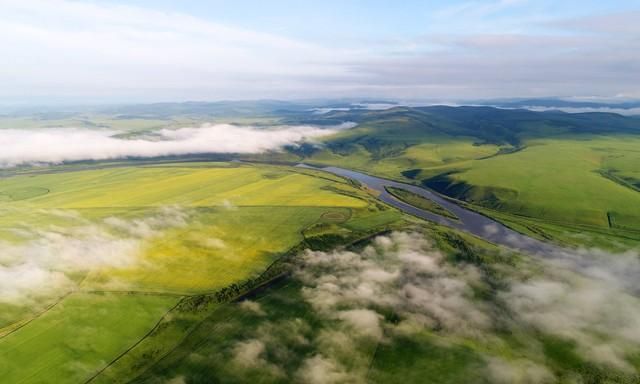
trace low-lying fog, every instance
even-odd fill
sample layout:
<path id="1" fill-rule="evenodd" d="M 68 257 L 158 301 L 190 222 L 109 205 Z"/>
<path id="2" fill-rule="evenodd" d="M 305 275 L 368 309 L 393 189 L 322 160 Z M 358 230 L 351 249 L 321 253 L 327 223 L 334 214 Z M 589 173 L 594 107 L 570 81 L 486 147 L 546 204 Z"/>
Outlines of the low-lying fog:
<path id="1" fill-rule="evenodd" d="M 502 286 L 496 289 L 493 301 L 477 298 L 473 290 L 486 285 L 487 270 L 467 264 L 451 264 L 428 237 L 417 233 L 395 232 L 387 236 L 377 237 L 372 244 L 361 251 L 306 252 L 301 255 L 295 276 L 302 284 L 302 295 L 317 317 L 334 326 L 324 330 L 311 339 L 303 337 L 308 324 L 300 318 L 264 323 L 234 347 L 234 361 L 244 367 L 248 366 L 282 374 L 286 361 L 269 360 L 267 351 L 294 347 L 281 340 L 297 340 L 313 347 L 316 354 L 304 361 L 297 373 L 301 381 L 309 383 L 365 382 L 371 358 L 358 347 L 366 340 L 387 343 L 394 337 L 401 335 L 409 336 L 431 329 L 443 337 L 466 338 L 480 345 L 500 345 L 505 328 L 516 334 L 528 329 L 561 338 L 576 346 L 576 352 L 585 360 L 624 372 L 636 372 L 629 360 L 640 344 L 640 298 L 630 294 L 620 285 L 612 284 L 606 276 L 624 264 L 631 270 L 638 270 L 638 255 L 609 255 L 612 266 L 591 262 L 586 251 L 566 255 L 567 260 L 584 256 L 584 265 L 579 269 L 571 261 L 563 264 L 538 259 L 520 266 L 505 266 Z M 481 352 L 486 362 L 487 376 L 497 383 L 548 383 L 557 381 L 553 369 L 539 352 L 540 345 L 533 339 L 532 344 L 510 358 L 491 352 Z M 243 307 L 267 317 L 269 313 L 256 302 L 246 302 Z M 389 313 L 396 313 L 398 321 L 388 321 Z M 592 273 L 587 276 L 581 273 L 587 265 Z M 603 255 L 603 251 L 591 250 L 593 254 Z M 288 338 L 273 337 L 287 333 Z"/>
<path id="2" fill-rule="evenodd" d="M 0 167 L 9 167 L 27 164 L 50 163 L 60 163 L 68 161 L 117 159 L 131 157 L 151 157 L 207 153 L 260 153 L 278 149 L 288 145 L 297 145 L 304 142 L 312 142 L 319 137 L 333 134 L 340 130 L 354 127 L 355 123 L 345 123 L 335 126 L 320 127 L 304 125 L 267 127 L 241 126 L 226 124 L 206 124 L 199 127 L 187 127 L 176 129 L 162 129 L 147 135 L 128 138 L 121 136 L 127 132 L 77 128 L 21 129 L 12 129 L 0 130 Z"/>

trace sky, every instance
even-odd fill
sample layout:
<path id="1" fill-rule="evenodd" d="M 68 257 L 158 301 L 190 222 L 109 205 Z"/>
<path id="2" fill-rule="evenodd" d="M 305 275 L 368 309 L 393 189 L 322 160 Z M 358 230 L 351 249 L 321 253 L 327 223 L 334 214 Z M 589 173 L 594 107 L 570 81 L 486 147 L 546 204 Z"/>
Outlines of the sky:
<path id="1" fill-rule="evenodd" d="M 570 0 L 384 1 L 380 0 L 274 1 L 202 1 L 134 0 L 130 1 L 0 0 L 0 104 L 135 102 L 247 99 L 381 98 L 400 100 L 425 100 L 442 101 L 516 97 L 556 97 L 619 100 L 640 98 L 640 1 L 634 0 Z"/>

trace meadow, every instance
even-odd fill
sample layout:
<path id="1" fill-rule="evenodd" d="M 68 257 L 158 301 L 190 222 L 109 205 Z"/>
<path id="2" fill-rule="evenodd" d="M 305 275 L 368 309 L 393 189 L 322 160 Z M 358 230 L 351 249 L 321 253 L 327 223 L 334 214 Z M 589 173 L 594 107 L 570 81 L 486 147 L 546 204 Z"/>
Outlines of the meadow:
<path id="1" fill-rule="evenodd" d="M 155 159 L 93 162 L 4 170 L 0 179 L 0 271 L 11 284 L 0 282 L 0 371 L 7 382 L 173 383 L 192 382 L 258 383 L 309 382 L 320 372 L 336 382 L 417 383 L 427 377 L 435 383 L 498 382 L 637 382 L 640 365 L 632 331 L 619 325 L 640 316 L 637 300 L 618 288 L 602 286 L 576 274 L 497 247 L 474 237 L 410 217 L 379 202 L 361 186 L 325 172 L 276 164 Z M 324 139 L 322 144 L 287 148 L 284 152 L 247 155 L 245 159 L 340 166 L 431 188 L 530 236 L 576 247 L 596 247 L 623 252 L 640 245 L 639 138 L 624 129 L 635 129 L 628 120 L 598 116 L 540 115 L 484 109 L 452 110 L 436 107 L 428 110 L 401 108 L 379 112 L 341 112 L 311 117 L 324 124 L 355 120 L 361 125 Z M 201 115 L 164 115 L 155 113 L 116 117 L 110 114 L 54 119 L 15 118 L 4 123 L 28 128 L 75 124 L 95 128 L 118 129 L 131 135 L 200 121 Z M 307 125 L 309 112 L 289 113 L 285 119 L 263 112 L 233 120 L 257 124 L 281 121 Z M 447 216 L 447 211 L 405 191 L 391 190 L 397 198 Z"/>
<path id="2" fill-rule="evenodd" d="M 386 190 L 395 197 L 400 200 L 413 206 L 454 220 L 458 219 L 456 215 L 451 212 L 440 205 L 434 202 L 412 192 L 399 188 L 387 187 Z"/>
<path id="3" fill-rule="evenodd" d="M 543 225 L 538 227 L 550 240 L 573 244 L 580 243 L 571 234 L 578 231 L 596 239 L 590 243 L 608 248 L 614 247 L 617 241 L 637 245 L 640 240 L 640 176 L 638 172 L 640 140 L 636 134 L 626 133 L 637 129 L 635 119 L 600 114 L 537 114 L 526 111 L 504 111 L 488 108 L 461 108 L 430 107 L 422 109 L 400 109 L 350 116 L 363 122 L 356 128 L 325 139 L 325 146 L 305 155 L 306 162 L 347 167 L 401 181 L 422 185 L 448 196 L 470 204 L 472 208 L 521 228 L 529 225 L 527 220 L 541 220 L 556 227 L 546 233 Z"/>
<path id="4" fill-rule="evenodd" d="M 135 377 L 135 381 L 149 384 L 171 382 L 207 383 L 211 382 L 246 383 L 321 382 L 325 379 L 343 382 L 396 383 L 422 383 L 426 378 L 433 383 L 507 383 L 635 382 L 637 375 L 626 369 L 615 368 L 590 356 L 567 335 L 558 336 L 553 330 L 531 326 L 511 309 L 500 292 L 519 279 L 550 278 L 536 261 L 519 255 L 508 254 L 481 240 L 433 225 L 414 222 L 411 228 L 435 243 L 444 257 L 440 268 L 455 270 L 442 281 L 447 293 L 440 297 L 439 269 L 431 269 L 429 276 L 412 269 L 420 278 L 413 283 L 427 282 L 434 300 L 423 315 L 435 320 L 412 325 L 415 308 L 387 302 L 397 288 L 400 296 L 396 300 L 413 300 L 404 296 L 402 285 L 397 287 L 375 279 L 371 264 L 385 266 L 385 252 L 373 253 L 371 248 L 392 250 L 386 241 L 372 239 L 349 246 L 349 253 L 329 253 L 330 264 L 317 266 L 315 259 L 328 256 L 321 253 L 312 255 L 308 265 L 299 259 L 293 261 L 293 274 L 239 300 L 218 306 L 175 348 Z M 370 289 L 383 283 L 379 300 L 367 295 L 364 284 Z M 366 254 L 366 270 L 358 271 L 360 261 L 358 254 Z M 323 290 L 327 280 L 342 290 Z M 105 376 L 95 382 L 109 383 L 115 376 Z M 637 369 L 638 363 L 630 351 L 629 360 Z M 342 265 L 339 255 L 347 256 L 349 265 Z M 409 246 L 413 256 L 424 251 Z M 424 256 L 440 258 L 440 252 Z M 318 281 L 308 279 L 305 274 L 312 274 Z M 320 276 L 313 275 L 314 267 L 319 269 Z M 361 295 L 357 300 L 351 300 L 359 291 Z M 358 285 L 360 277 L 365 279 L 362 286 Z M 461 286 L 463 277 L 470 278 Z M 607 340 L 607 330 L 601 336 Z"/>
<path id="5" fill-rule="evenodd" d="M 357 239 L 402 219 L 399 213 L 376 203 L 372 197 L 344 180 L 318 172 L 290 167 L 198 162 L 144 165 L 53 167 L 48 171 L 26 171 L 0 180 L 1 202 L 0 237 L 3 249 L 12 257 L 5 266 L 10 271 L 21 263 L 18 255 L 34 255 L 46 248 L 55 254 L 41 258 L 34 256 L 29 265 L 63 283 L 18 294 L 17 298 L 0 302 L 0 371 L 7 372 L 9 382 L 75 382 L 87 380 L 108 366 L 112 360 L 127 361 L 121 354 L 136 345 L 161 323 L 170 309 L 201 297 L 210 297 L 224 288 L 255 279 L 289 250 L 305 242 L 321 246 L 346 239 Z M 183 316 L 176 315 L 182 322 L 166 327 L 150 348 L 159 353 L 170 349 L 207 315 L 206 311 Z M 135 372 L 139 359 L 126 368 Z M 37 363 L 27 363 L 38 355 Z"/>
<path id="6" fill-rule="evenodd" d="M 141 338 L 152 329 L 154 323 L 166 312 L 178 302 L 179 298 L 170 296 L 161 296 L 129 294 L 112 294 L 72 293 L 54 307 L 34 320 L 0 339 L 0 370 L 3 382 L 14 383 L 24 382 L 33 383 L 69 382 L 74 383 L 83 382 L 109 359 L 126 351 L 134 341 Z"/>
<path id="7" fill-rule="evenodd" d="M 473 189 L 460 196 L 471 202 L 488 205 L 493 192 L 497 197 L 496 207 L 514 214 L 547 219 L 551 221 L 584 224 L 602 227 L 617 226 L 640 230 L 640 194 L 632 189 L 603 177 L 598 171 L 615 167 L 615 161 L 627 164 L 627 169 L 636 163 L 632 157 L 640 144 L 640 139 L 629 137 L 569 137 L 528 141 L 524 149 L 513 154 L 498 156 L 472 163 L 469 168 L 452 175 L 453 182 L 464 182 L 474 186 L 480 194 L 475 197 Z M 616 224 L 609 223 L 607 216 L 616 217 Z M 500 193 L 504 193 L 506 198 L 500 198 Z"/>

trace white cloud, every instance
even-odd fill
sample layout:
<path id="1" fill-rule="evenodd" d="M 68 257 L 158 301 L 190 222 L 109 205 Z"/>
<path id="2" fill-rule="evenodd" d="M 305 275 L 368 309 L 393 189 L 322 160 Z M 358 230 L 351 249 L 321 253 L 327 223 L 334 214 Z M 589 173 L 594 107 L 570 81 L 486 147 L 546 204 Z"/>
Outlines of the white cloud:
<path id="1" fill-rule="evenodd" d="M 333 65 L 337 52 L 312 44 L 284 37 L 213 22 L 179 12 L 163 12 L 135 6 L 56 0 L 29 0 L 18 2 L 3 1 L 0 17 L 0 42 L 5 60 L 0 80 L 5 84 L 0 94 L 42 94 L 89 93 L 95 96 L 98 89 L 102 93 L 153 96 L 154 90 L 160 90 L 165 95 L 189 94 L 191 98 L 203 98 L 214 94 L 227 98 L 245 94 L 247 89 L 289 88 L 301 77 L 341 76 L 345 71 L 343 67 Z M 28 86 L 29 92 L 20 91 Z"/>
<path id="2" fill-rule="evenodd" d="M 342 45 L 288 37 L 227 25 L 179 12 L 162 12 L 143 7 L 63 0 L 2 1 L 0 17 L 0 46 L 3 56 L 0 99 L 53 102 L 60 99 L 156 100 L 255 98 L 280 98 L 366 96 L 406 98 L 472 98 L 521 96 L 638 94 L 638 45 L 637 10 L 578 18 L 569 16 L 586 12 L 566 12 L 558 15 L 545 6 L 533 6 L 531 2 L 512 0 L 482 2 L 472 1 L 443 7 L 425 16 L 424 32 L 405 37 L 385 36 L 379 41 L 356 39 L 357 43 Z M 344 40 L 354 40 L 345 27 Z"/>
<path id="3" fill-rule="evenodd" d="M 226 243 L 222 240 L 217 238 L 208 237 L 203 239 L 201 238 L 197 239 L 197 242 L 201 245 L 207 248 L 218 249 L 223 249 L 227 247 Z"/>
<path id="4" fill-rule="evenodd" d="M 27 262 L 11 266 L 0 266 L 0 303 L 22 304 L 29 305 L 34 304 L 30 301 L 26 302 L 23 301 L 40 297 L 53 292 L 62 292 L 70 290 L 75 285 L 71 279 L 63 272 L 47 269 L 40 265 L 34 262 Z"/>
<path id="5" fill-rule="evenodd" d="M 490 327 L 490 321 L 481 304 L 473 302 L 470 283 L 477 282 L 477 271 L 471 267 L 454 269 L 446 265 L 441 254 L 421 234 L 398 233 L 377 237 L 373 244 L 360 253 L 337 250 L 329 253 L 307 251 L 302 257 L 304 264 L 296 276 L 305 283 L 303 295 L 316 311 L 329 318 L 338 318 L 369 336 L 382 336 L 382 330 L 377 327 L 379 319 L 371 308 L 387 308 L 396 312 L 407 323 L 402 326 L 410 328 L 412 324 L 421 327 L 438 328 L 467 335 L 478 334 Z M 342 308 L 351 308 L 346 313 Z"/>
<path id="6" fill-rule="evenodd" d="M 381 326 L 381 320 L 382 316 L 375 311 L 367 309 L 352 309 L 354 310 L 341 311 L 337 313 L 337 317 L 352 327 L 355 332 L 379 340 L 383 334 Z"/>
<path id="7" fill-rule="evenodd" d="M 128 220 L 109 218 L 97 223 L 85 223 L 79 226 L 67 227 L 55 227 L 45 230 L 29 230 L 24 228 L 21 232 L 22 240 L 18 242 L 0 241 L 0 302 L 18 305 L 38 305 L 37 299 L 62 294 L 78 286 L 72 276 L 101 268 L 126 268 L 142 263 L 140 257 L 145 239 L 158 234 L 167 228 L 185 225 L 186 214 L 177 208 L 164 208 L 144 219 Z"/>
<path id="8" fill-rule="evenodd" d="M 363 380 L 353 376 L 341 365 L 334 360 L 321 355 L 317 355 L 305 360 L 303 365 L 298 374 L 298 375 L 302 382 L 313 384 L 355 383 L 365 382 Z"/>
<path id="9" fill-rule="evenodd" d="M 117 132 L 88 129 L 56 128 L 26 130 L 12 129 L 0 130 L 0 167 L 5 167 L 33 163 L 60 163 L 66 161 L 115 159 L 129 157 L 148 157 L 202 153 L 256 153 L 279 149 L 283 146 L 296 144 L 336 132 L 336 130 L 353 127 L 350 122 L 341 125 L 323 128 L 308 126 L 282 126 L 269 129 L 222 124 L 159 130 L 153 137 L 130 139 L 114 137 Z M 232 207 L 230 202 L 224 206 Z"/>
<path id="10" fill-rule="evenodd" d="M 241 307 L 246 310 L 254 314 L 262 316 L 266 314 L 259 303 L 255 301 L 247 300 L 245 300 L 240 303 Z"/>
<path id="11" fill-rule="evenodd" d="M 542 255 L 544 271 L 524 280 L 513 279 L 509 289 L 499 294 L 516 318 L 543 331 L 576 342 L 577 352 L 587 359 L 619 369 L 630 371 L 635 370 L 627 360 L 629 353 L 636 350 L 640 342 L 640 300 L 637 295 L 640 291 L 637 278 L 640 273 L 640 255 L 634 251 L 618 254 L 612 254 L 596 249 L 580 249 L 576 250 L 559 250 Z"/>
<path id="12" fill-rule="evenodd" d="M 376 237 L 369 246 L 357 252 L 338 249 L 330 252 L 306 251 L 300 255 L 293 275 L 301 285 L 302 297 L 311 310 L 305 318 L 291 317 L 273 321 L 266 315 L 259 327 L 247 334 L 248 339 L 234 347 L 235 355 L 250 356 L 258 368 L 309 383 L 365 383 L 371 362 L 371 352 L 376 344 L 391 345 L 396 337 L 411 337 L 426 331 L 446 342 L 471 341 L 475 351 L 485 362 L 484 373 L 491 382 L 533 384 L 557 382 L 557 378 L 538 342 L 538 334 L 552 335 L 575 343 L 577 353 L 587 360 L 625 372 L 636 372 L 628 360 L 640 344 L 640 300 L 634 295 L 640 263 L 637 253 L 612 255 L 596 250 L 560 251 L 545 259 L 529 259 L 514 266 L 495 265 L 504 285 L 495 288 L 496 300 L 485 300 L 474 295 L 473 289 L 487 290 L 485 270 L 467 265 L 451 265 L 423 234 L 395 232 L 389 235 Z M 515 354 L 505 353 L 504 332 L 497 332 L 507 330 L 531 342 L 518 346 Z M 299 366 L 292 366 L 291 350 L 307 350 Z M 249 301 L 240 304 L 248 311 L 262 315 L 264 309 Z"/>
<path id="13" fill-rule="evenodd" d="M 486 236 L 491 236 L 495 235 L 499 232 L 499 228 L 497 224 L 491 223 L 492 224 L 487 224 L 483 227 L 483 231 Z"/>
<path id="14" fill-rule="evenodd" d="M 529 109 L 535 111 L 542 111 L 557 110 L 569 113 L 585 113 L 592 112 L 611 113 L 615 113 L 623 115 L 640 115 L 640 108 L 616 108 L 615 106 L 609 107 L 596 107 L 598 108 L 590 107 L 537 107 L 525 106 L 521 108 Z"/>
<path id="15" fill-rule="evenodd" d="M 234 348 L 234 356 L 248 356 L 271 371 L 274 365 L 283 368 L 291 364 L 292 358 L 289 354 L 293 346 L 303 346 L 310 351 L 295 371 L 295 378 L 304 383 L 365 383 L 370 361 L 371 346 L 379 342 L 386 343 L 395 333 L 408 334 L 427 328 L 459 335 L 477 335 L 491 326 L 481 304 L 476 304 L 471 298 L 471 287 L 466 281 L 476 282 L 476 275 L 468 268 L 457 269 L 446 264 L 441 253 L 422 235 L 414 233 L 393 233 L 388 236 L 380 236 L 361 252 L 338 250 L 331 252 L 306 251 L 301 255 L 294 276 L 301 282 L 304 301 L 311 306 L 313 318 L 322 324 L 320 329 L 312 329 L 307 319 L 287 318 L 272 322 L 267 317 L 255 332 L 248 332 L 250 338 Z M 396 314 L 401 323 L 386 321 L 384 314 Z M 255 313 L 254 302 L 242 302 L 242 307 Z M 266 362 L 264 350 L 274 350 Z"/>
<path id="16" fill-rule="evenodd" d="M 495 357 L 488 358 L 488 373 L 493 382 L 500 384 L 513 384 L 517 383 L 526 384 L 535 384 L 554 383 L 558 381 L 550 370 L 546 367 L 525 359 L 518 359 L 510 361 Z"/>
<path id="17" fill-rule="evenodd" d="M 249 366 L 255 366 L 259 365 L 265 361 L 262 356 L 265 352 L 265 346 L 263 342 L 259 340 L 249 340 L 247 341 L 241 342 L 235 345 L 234 350 L 234 360 L 239 364 L 246 367 Z"/>

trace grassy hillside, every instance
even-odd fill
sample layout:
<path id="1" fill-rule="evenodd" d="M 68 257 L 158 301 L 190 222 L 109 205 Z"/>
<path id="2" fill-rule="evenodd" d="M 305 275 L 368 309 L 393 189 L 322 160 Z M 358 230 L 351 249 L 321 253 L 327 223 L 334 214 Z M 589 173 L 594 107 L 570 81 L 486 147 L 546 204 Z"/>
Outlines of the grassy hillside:
<path id="1" fill-rule="evenodd" d="M 412 192 L 400 188 L 390 187 L 386 187 L 386 189 L 391 195 L 404 202 L 420 209 L 434 213 L 441 216 L 455 220 L 459 219 L 456 215 L 440 205 L 432 201 Z"/>
<path id="2" fill-rule="evenodd" d="M 358 383 L 423 383 L 426 377 L 432 383 L 564 383 L 635 382 L 638 378 L 634 367 L 621 369 L 596 361 L 566 335 L 559 337 L 552 331 L 531 326 L 518 318 L 522 314 L 512 313 L 500 292 L 519 279 L 540 278 L 548 273 L 529 259 L 503 253 L 490 245 L 473 238 L 435 227 L 415 226 L 411 228 L 438 244 L 440 251 L 426 251 L 417 246 L 421 241 L 414 235 L 407 238 L 392 235 L 351 246 L 348 251 L 305 254 L 292 261 L 293 274 L 242 300 L 217 307 L 182 343 L 134 380 L 143 383 L 185 382 L 190 383 L 247 383 L 323 382 L 329 378 L 335 382 Z M 414 280 L 396 269 L 392 255 L 396 250 L 407 257 L 409 274 L 420 276 Z M 427 282 L 428 290 L 419 296 L 409 294 L 415 285 Z M 425 273 L 409 260 L 429 260 L 429 273 Z M 98 378 L 98 383 L 108 383 L 112 376 Z M 443 278 L 441 268 L 452 273 Z M 629 350 L 630 357 L 637 349 L 632 345 Z M 394 276 L 399 280 L 397 286 L 392 283 Z M 382 271 L 396 271 L 388 276 Z"/>
<path id="3" fill-rule="evenodd" d="M 468 168 L 444 177 L 429 179 L 424 183 L 444 193 L 491 208 L 529 217 L 545 218 L 550 221 L 640 230 L 640 193 L 601 174 L 605 167 L 610 167 L 609 159 L 613 158 L 618 161 L 624 158 L 628 168 L 635 162 L 624 153 L 631 153 L 640 146 L 640 137 L 573 137 L 527 141 L 527 147 L 516 153 L 495 157 L 470 164 Z M 608 222 L 614 216 L 615 222 Z"/>
<path id="4" fill-rule="evenodd" d="M 510 215 L 510 221 L 537 219 L 565 227 L 567 233 L 587 231 L 597 238 L 603 231 L 623 242 L 640 240 L 640 151 L 640 124 L 638 119 L 603 113 L 570 114 L 559 112 L 535 112 L 523 110 L 508 110 L 485 107 L 441 107 L 399 108 L 382 111 L 348 111 L 328 113 L 326 119 L 344 119 L 357 121 L 360 125 L 354 129 L 342 132 L 326 140 L 325 146 L 303 154 L 305 161 L 349 167 L 395 179 L 425 185 L 447 195 L 470 203 L 490 215 L 494 212 Z M 572 242 L 576 240 L 559 231 L 549 235 L 559 241 Z M 605 242 L 597 241 L 604 246 L 614 246 Z"/>
<path id="5" fill-rule="evenodd" d="M 163 163 L 126 161 L 107 163 L 79 163 L 40 169 L 4 170 L 0 183 L 0 332 L 0 374 L 6 382 L 175 383 L 313 382 L 326 379 L 338 382 L 407 383 L 430 381 L 438 383 L 637 382 L 640 365 L 634 319 L 640 316 L 639 300 L 622 289 L 571 271 L 571 260 L 557 265 L 511 253 L 467 235 L 399 214 L 350 181 L 322 172 L 297 167 L 226 162 L 185 162 Z M 608 114 L 576 114 L 467 107 L 395 108 L 383 111 L 356 110 L 313 113 L 300 106 L 263 102 L 266 107 L 240 103 L 233 105 L 159 105 L 129 110 L 114 109 L 105 125 L 116 124 L 113 114 L 123 114 L 121 123 L 136 131 L 167 123 L 175 112 L 183 119 L 239 113 L 248 119 L 325 124 L 354 121 L 360 124 L 326 139 L 322 145 L 304 145 L 248 158 L 338 165 L 433 188 L 534 237 L 576 245 L 627 250 L 640 244 L 640 120 Z M 393 190 L 398 198 L 447 214 L 415 195 Z M 616 259 L 611 271 L 599 263 L 593 268 L 614 273 L 628 260 Z M 291 108 L 277 114 L 272 108 Z M 165 107 L 166 117 L 156 117 Z"/>

